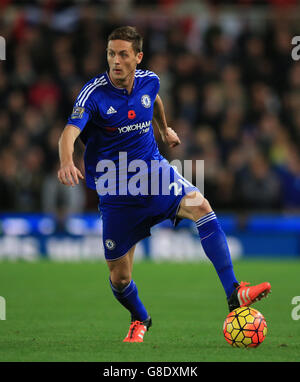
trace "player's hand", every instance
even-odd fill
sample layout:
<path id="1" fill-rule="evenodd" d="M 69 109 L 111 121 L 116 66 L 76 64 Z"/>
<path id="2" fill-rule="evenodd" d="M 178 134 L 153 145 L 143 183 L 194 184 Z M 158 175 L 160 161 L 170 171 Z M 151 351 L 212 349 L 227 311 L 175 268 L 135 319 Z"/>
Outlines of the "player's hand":
<path id="1" fill-rule="evenodd" d="M 166 133 L 163 134 L 162 137 L 163 142 L 167 144 L 172 148 L 180 144 L 181 144 L 181 142 L 177 134 L 172 128 L 168 127 Z"/>
<path id="2" fill-rule="evenodd" d="M 84 179 L 84 177 L 78 168 L 72 163 L 69 164 L 61 166 L 59 170 L 57 175 L 60 182 L 65 185 L 74 187 L 77 184 L 79 184 L 79 178 Z"/>

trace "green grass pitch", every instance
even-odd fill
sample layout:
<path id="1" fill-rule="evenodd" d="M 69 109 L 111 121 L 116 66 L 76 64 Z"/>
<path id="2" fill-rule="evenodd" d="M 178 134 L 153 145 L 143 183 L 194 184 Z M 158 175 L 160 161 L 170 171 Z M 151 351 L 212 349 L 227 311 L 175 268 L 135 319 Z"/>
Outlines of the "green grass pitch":
<path id="1" fill-rule="evenodd" d="M 140 295 L 153 319 L 153 326 L 145 336 L 145 342 L 138 344 L 122 343 L 123 339 L 127 333 L 129 325 L 129 313 L 114 299 L 109 286 L 107 267 L 104 262 L 57 263 L 45 261 L 32 262 L 8 262 L 4 261 L 0 263 L 0 295 L 6 299 L 6 320 L 0 321 L 0 361 L 85 361 L 114 362 L 119 361 L 156 362 L 249 361 L 300 361 L 300 320 L 292 320 L 292 297 L 300 295 L 299 282 L 300 261 L 274 261 L 242 260 L 234 263 L 236 275 L 241 280 L 256 283 L 269 280 L 272 285 L 272 293 L 269 298 L 257 303 L 253 306 L 264 314 L 268 327 L 268 333 L 264 343 L 255 349 L 235 349 L 230 347 L 223 338 L 222 325 L 228 312 L 223 290 L 212 265 L 208 263 L 168 263 L 136 262 L 133 277 L 138 286 Z"/>

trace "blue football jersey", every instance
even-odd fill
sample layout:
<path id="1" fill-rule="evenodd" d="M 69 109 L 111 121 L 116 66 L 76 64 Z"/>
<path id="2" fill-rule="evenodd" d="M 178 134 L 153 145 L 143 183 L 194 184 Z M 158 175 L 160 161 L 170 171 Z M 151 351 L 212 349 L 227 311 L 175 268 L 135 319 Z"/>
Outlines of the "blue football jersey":
<path id="1" fill-rule="evenodd" d="M 159 152 L 153 131 L 152 122 L 154 102 L 159 90 L 159 77 L 154 73 L 147 70 L 136 70 L 132 92 L 128 94 L 127 90 L 115 87 L 111 81 L 107 72 L 97 76 L 84 85 L 76 100 L 72 113 L 69 117 L 67 123 L 76 126 L 81 130 L 80 137 L 85 145 L 84 160 L 87 186 L 95 190 L 97 180 L 105 171 L 96 171 L 99 161 L 108 160 L 113 161 L 118 169 L 119 157 L 119 152 L 126 152 L 128 164 L 131 160 L 141 159 L 148 163 L 152 160 L 159 160 L 163 159 Z"/>

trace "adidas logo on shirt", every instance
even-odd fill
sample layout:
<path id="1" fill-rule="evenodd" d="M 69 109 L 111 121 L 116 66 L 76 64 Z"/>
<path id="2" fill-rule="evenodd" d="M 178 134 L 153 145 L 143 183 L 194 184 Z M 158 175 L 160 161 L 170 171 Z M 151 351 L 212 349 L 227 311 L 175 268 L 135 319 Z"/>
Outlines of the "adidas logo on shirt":
<path id="1" fill-rule="evenodd" d="M 110 114 L 117 113 L 117 112 L 111 105 L 107 111 L 107 114 Z"/>

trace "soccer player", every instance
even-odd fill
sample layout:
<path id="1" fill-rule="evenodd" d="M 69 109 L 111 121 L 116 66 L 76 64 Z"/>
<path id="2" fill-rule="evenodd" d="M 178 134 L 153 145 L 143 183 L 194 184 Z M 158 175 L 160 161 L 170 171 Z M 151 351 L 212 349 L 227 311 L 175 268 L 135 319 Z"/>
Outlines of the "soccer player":
<path id="1" fill-rule="evenodd" d="M 149 70 L 137 70 L 137 66 L 143 59 L 142 38 L 134 27 L 126 26 L 115 29 L 108 38 L 107 55 L 109 70 L 90 80 L 82 89 L 77 98 L 72 112 L 59 140 L 59 153 L 61 166 L 58 172 L 58 180 L 66 186 L 75 186 L 84 177 L 73 161 L 74 140 L 79 136 L 85 145 L 85 175 L 87 186 L 97 191 L 99 195 L 99 207 L 103 222 L 103 243 L 109 271 L 109 280 L 112 292 L 116 298 L 131 314 L 131 324 L 124 342 L 143 342 L 144 335 L 152 323 L 151 317 L 139 297 L 137 286 L 132 278 L 133 259 L 136 243 L 150 235 L 150 227 L 169 218 L 175 226 L 181 219 L 187 218 L 195 222 L 204 251 L 213 264 L 225 291 L 230 311 L 240 306 L 250 305 L 270 292 L 271 287 L 268 281 L 252 287 L 243 282 L 239 283 L 235 276 L 226 238 L 217 218 L 208 201 L 199 190 L 181 176 L 159 152 L 153 133 L 153 126 L 158 129 L 165 144 L 172 148 L 181 143 L 179 137 L 167 124 L 162 101 L 159 95 L 159 77 Z M 143 170 L 143 176 L 148 176 L 146 183 L 153 192 L 130 193 L 128 189 L 136 174 L 133 170 L 125 172 L 124 157 L 129 166 L 136 168 L 137 162 Z M 160 184 L 168 178 L 168 193 Z M 155 160 L 159 162 L 159 166 L 154 168 L 149 165 Z M 154 178 L 159 180 L 156 185 Z"/>

